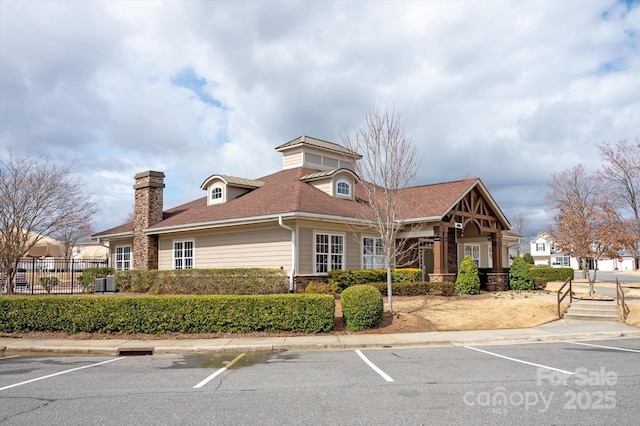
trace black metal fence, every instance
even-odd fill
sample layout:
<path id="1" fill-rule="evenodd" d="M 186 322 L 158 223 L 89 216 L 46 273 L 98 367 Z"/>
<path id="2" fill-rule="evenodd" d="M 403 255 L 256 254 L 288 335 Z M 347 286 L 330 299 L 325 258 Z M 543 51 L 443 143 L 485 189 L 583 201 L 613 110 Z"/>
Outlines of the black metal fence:
<path id="1" fill-rule="evenodd" d="M 82 282 L 82 273 L 84 269 L 108 267 L 108 261 L 101 259 L 72 259 L 68 260 L 59 258 L 22 258 L 17 266 L 17 272 L 12 283 L 14 293 L 19 294 L 73 294 L 86 292 Z M 2 286 L 2 293 L 6 293 L 8 285 L 6 275 L 0 271 L 0 282 Z"/>

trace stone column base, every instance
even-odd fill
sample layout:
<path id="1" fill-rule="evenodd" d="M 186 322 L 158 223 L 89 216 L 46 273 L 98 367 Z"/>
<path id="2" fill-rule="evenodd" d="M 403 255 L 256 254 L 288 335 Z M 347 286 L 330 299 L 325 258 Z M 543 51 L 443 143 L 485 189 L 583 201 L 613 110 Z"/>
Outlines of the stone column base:
<path id="1" fill-rule="evenodd" d="M 508 274 L 504 273 L 487 273 L 487 284 L 494 284 L 497 291 L 504 291 L 509 290 Z"/>
<path id="2" fill-rule="evenodd" d="M 456 274 L 448 273 L 446 274 L 428 274 L 429 281 L 432 282 L 451 282 L 455 283 L 456 278 Z"/>

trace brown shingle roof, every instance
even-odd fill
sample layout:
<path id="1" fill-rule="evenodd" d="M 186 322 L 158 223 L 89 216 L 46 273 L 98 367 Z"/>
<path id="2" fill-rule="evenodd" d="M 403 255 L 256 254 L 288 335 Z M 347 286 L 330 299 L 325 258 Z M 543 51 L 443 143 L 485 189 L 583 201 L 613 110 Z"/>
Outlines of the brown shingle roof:
<path id="1" fill-rule="evenodd" d="M 271 216 L 289 213 L 302 213 L 350 218 L 363 218 L 365 213 L 362 202 L 333 197 L 300 179 L 318 171 L 305 168 L 294 168 L 280 171 L 258 179 L 264 185 L 239 197 L 222 204 L 207 205 L 206 196 L 185 204 L 166 210 L 162 221 L 150 227 L 149 231 L 193 225 L 215 224 L 222 221 L 247 218 L 258 218 L 262 216 Z M 441 218 L 468 192 L 481 183 L 477 178 L 458 181 L 412 187 L 402 190 L 409 194 L 409 200 L 404 218 Z M 93 235 L 96 237 L 127 233 L 133 231 L 133 223 L 131 222 Z M 357 198 L 364 198 L 361 184 L 356 184 L 355 193 Z"/>

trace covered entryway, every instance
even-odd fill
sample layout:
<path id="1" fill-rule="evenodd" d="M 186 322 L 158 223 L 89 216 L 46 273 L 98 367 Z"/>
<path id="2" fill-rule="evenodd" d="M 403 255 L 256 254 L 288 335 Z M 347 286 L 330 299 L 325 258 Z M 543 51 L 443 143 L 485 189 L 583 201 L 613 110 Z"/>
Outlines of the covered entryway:
<path id="1" fill-rule="evenodd" d="M 506 246 L 503 249 L 502 232 L 510 227 L 506 219 L 483 186 L 479 183 L 470 189 L 442 218 L 434 228 L 433 245 L 433 272 L 429 275 L 430 279 L 439 281 L 455 279 L 459 265 L 465 254 L 476 256 L 478 266 L 491 267 L 491 273 L 503 275 L 503 266 L 507 253 Z"/>

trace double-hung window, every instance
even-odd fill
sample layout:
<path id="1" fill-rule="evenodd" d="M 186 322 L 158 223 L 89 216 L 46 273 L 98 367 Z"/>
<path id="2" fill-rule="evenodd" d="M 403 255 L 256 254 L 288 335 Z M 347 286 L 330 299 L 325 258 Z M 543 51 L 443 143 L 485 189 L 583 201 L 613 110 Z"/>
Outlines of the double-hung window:
<path id="1" fill-rule="evenodd" d="M 474 261 L 477 267 L 478 265 L 479 267 L 480 259 L 480 245 L 476 244 L 466 244 L 464 245 L 464 249 L 465 257 L 470 256 Z"/>
<path id="2" fill-rule="evenodd" d="M 131 246 L 116 246 L 115 251 L 115 264 L 116 270 L 131 270 Z"/>
<path id="3" fill-rule="evenodd" d="M 546 248 L 546 246 L 544 242 L 540 243 L 539 241 L 537 244 L 536 242 L 536 251 L 539 252 L 544 252 Z"/>
<path id="4" fill-rule="evenodd" d="M 315 244 L 314 251 L 315 265 L 314 269 L 316 273 L 326 273 L 331 270 L 339 269 L 344 269 L 344 236 L 339 234 L 316 233 L 315 236 Z"/>
<path id="5" fill-rule="evenodd" d="M 364 237 L 362 245 L 363 249 L 363 269 L 385 269 L 385 259 L 383 249 L 382 238 Z"/>
<path id="6" fill-rule="evenodd" d="M 184 241 L 174 241 L 173 246 L 173 263 L 174 269 L 192 269 L 194 265 L 194 242 L 191 240 L 186 240 Z"/>

